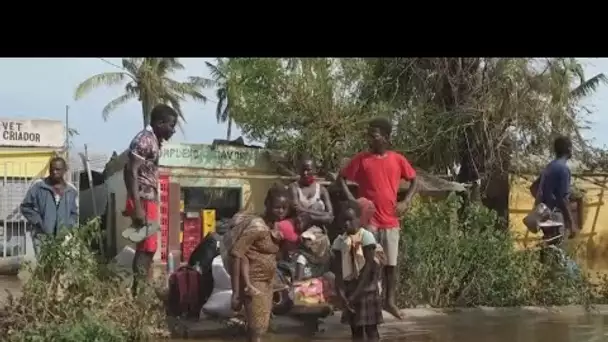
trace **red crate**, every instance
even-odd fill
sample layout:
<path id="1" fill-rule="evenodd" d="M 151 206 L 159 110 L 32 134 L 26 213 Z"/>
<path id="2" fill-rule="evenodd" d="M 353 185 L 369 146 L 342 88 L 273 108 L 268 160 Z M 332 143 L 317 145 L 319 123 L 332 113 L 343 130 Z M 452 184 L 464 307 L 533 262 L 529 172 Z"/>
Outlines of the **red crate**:
<path id="1" fill-rule="evenodd" d="M 183 230 L 184 237 L 187 236 L 193 236 L 199 238 L 200 238 L 201 232 L 201 224 L 200 219 L 184 219 Z"/>
<path id="2" fill-rule="evenodd" d="M 182 251 L 183 261 L 187 261 L 194 250 L 197 247 L 201 240 L 201 217 L 191 218 L 183 218 L 183 236 Z"/>
<path id="3" fill-rule="evenodd" d="M 160 215 L 161 245 L 161 259 L 164 263 L 167 261 L 168 247 L 169 219 L 169 175 L 160 175 L 159 178 Z"/>
<path id="4" fill-rule="evenodd" d="M 182 244 L 182 253 L 183 261 L 186 262 L 188 261 L 191 255 L 201 240 L 194 237 L 192 237 L 188 239 L 184 238 L 184 240 Z"/>

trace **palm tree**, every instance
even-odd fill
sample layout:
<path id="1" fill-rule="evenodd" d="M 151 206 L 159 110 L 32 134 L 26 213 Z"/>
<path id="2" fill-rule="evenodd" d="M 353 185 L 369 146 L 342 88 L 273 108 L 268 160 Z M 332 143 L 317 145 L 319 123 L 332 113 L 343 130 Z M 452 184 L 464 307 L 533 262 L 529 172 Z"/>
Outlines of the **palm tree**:
<path id="1" fill-rule="evenodd" d="M 214 82 L 217 87 L 216 96 L 218 100 L 216 108 L 216 118 L 218 123 L 227 123 L 227 128 L 226 139 L 231 140 L 232 119 L 230 112 L 230 102 L 228 98 L 228 81 L 227 72 L 228 64 L 224 58 L 216 58 L 216 66 L 209 62 L 205 62 L 211 73 Z"/>
<path id="2" fill-rule="evenodd" d="M 135 99 L 141 102 L 144 127 L 150 123 L 150 112 L 155 105 L 162 103 L 167 104 L 174 108 L 182 121 L 186 122 L 181 109 L 181 102 L 189 98 L 205 103 L 207 99 L 199 90 L 212 85 L 211 80 L 199 77 L 189 77 L 188 81 L 180 82 L 170 78 L 171 74 L 177 70 L 183 70 L 184 66 L 175 58 L 122 58 L 122 64 L 121 71 L 102 73 L 90 77 L 77 86 L 74 97 L 77 101 L 99 86 L 112 86 L 119 85 L 127 81 L 124 94 L 110 101 L 102 110 L 102 116 L 105 121 L 115 109 L 129 101 Z"/>

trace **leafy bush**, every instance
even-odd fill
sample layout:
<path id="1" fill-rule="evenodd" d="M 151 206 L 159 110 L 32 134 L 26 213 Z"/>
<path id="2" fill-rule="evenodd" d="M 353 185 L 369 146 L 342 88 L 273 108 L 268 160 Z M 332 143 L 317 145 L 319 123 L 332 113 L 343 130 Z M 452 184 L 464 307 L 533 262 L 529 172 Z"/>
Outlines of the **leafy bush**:
<path id="1" fill-rule="evenodd" d="M 26 265 L 30 276 L 23 287 L 21 295 L 9 298 L 8 304 L 0 310 L 0 334 L 2 340 L 15 341 L 62 341 L 66 342 L 99 341 L 143 341 L 153 338 L 154 328 L 160 327 L 163 317 L 162 304 L 148 287 L 136 298 L 132 298 L 127 278 L 101 260 L 90 248 L 94 239 L 98 239 L 99 227 L 98 221 L 93 221 L 68 234 L 63 230 L 56 238 L 51 237 L 41 241 L 41 252 L 36 265 Z"/>
<path id="2" fill-rule="evenodd" d="M 435 307 L 501 306 L 588 304 L 599 300 L 595 286 L 582 274 L 573 272 L 558 262 L 540 262 L 540 249 L 519 251 L 515 249 L 515 242 L 510 232 L 495 229 L 496 214 L 482 206 L 472 205 L 458 215 L 460 202 L 456 196 L 450 196 L 447 200 L 416 204 L 402 222 L 403 231 L 401 243 L 405 246 L 400 262 L 401 267 L 399 297 L 400 306 L 428 305 Z"/>

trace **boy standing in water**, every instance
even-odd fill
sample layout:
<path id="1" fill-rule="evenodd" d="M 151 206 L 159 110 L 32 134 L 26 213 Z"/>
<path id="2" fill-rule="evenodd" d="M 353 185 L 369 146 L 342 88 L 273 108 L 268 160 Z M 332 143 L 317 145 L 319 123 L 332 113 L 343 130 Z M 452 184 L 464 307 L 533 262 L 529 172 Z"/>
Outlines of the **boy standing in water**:
<path id="1" fill-rule="evenodd" d="M 406 211 L 416 191 L 416 172 L 405 157 L 397 152 L 390 150 L 390 137 L 392 129 L 391 123 L 386 118 L 375 118 L 368 125 L 368 141 L 370 149 L 354 156 L 347 166 L 342 170 L 338 179 L 342 184 L 342 188 L 348 190 L 345 182 L 346 178 L 359 184 L 359 196 L 369 199 L 374 204 L 375 212 L 367 228 L 376 234 L 376 239 L 383 248 L 387 258 L 387 264 L 384 268 L 382 281 L 385 310 L 400 319 L 402 318 L 395 302 L 395 297 L 397 277 L 397 267 L 400 235 L 399 216 Z M 401 178 L 410 181 L 410 186 L 403 201 L 397 204 L 397 195 Z"/>
<path id="2" fill-rule="evenodd" d="M 350 201 L 340 206 L 342 211 L 338 218 L 340 226 L 343 227 L 343 233 L 336 238 L 332 246 L 334 256 L 332 260 L 332 269 L 336 277 L 336 283 L 339 297 L 344 305 L 341 322 L 350 325 L 353 341 L 362 341 L 366 339 L 370 341 L 380 341 L 378 325 L 383 323 L 382 310 L 382 299 L 379 292 L 378 281 L 382 265 L 384 261 L 373 234 L 360 225 L 360 208 L 357 202 Z"/>
<path id="3" fill-rule="evenodd" d="M 136 243 L 136 250 L 132 265 L 134 274 L 132 289 L 134 296 L 141 281 L 148 278 L 158 243 L 157 232 L 159 227 L 158 222 L 158 169 L 161 147 L 161 143 L 170 139 L 174 133 L 178 115 L 176 111 L 167 105 L 159 104 L 154 107 L 150 114 L 150 125 L 136 135 L 131 142 L 128 149 L 128 160 L 123 171 L 124 179 L 127 192 L 127 200 L 124 215 L 131 217 L 132 227 L 125 230 L 122 236 Z"/>

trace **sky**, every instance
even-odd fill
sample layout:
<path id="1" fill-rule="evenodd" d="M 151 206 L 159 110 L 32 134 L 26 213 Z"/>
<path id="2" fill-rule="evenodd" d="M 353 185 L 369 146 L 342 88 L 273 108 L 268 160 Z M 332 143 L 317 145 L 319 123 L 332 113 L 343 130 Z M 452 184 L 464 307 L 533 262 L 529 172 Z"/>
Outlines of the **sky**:
<path id="1" fill-rule="evenodd" d="M 69 106 L 69 126 L 77 130 L 80 134 L 73 138 L 74 149 L 81 151 L 86 143 L 90 152 L 110 154 L 114 150 L 119 152 L 125 149 L 130 140 L 142 128 L 141 109 L 139 102 L 133 101 L 124 105 L 113 112 L 108 121 L 104 121 L 101 116 L 102 109 L 108 102 L 122 93 L 124 87 L 98 88 L 79 101 L 74 101 L 73 97 L 76 86 L 85 79 L 95 74 L 120 70 L 111 64 L 121 65 L 120 58 L 2 58 L 0 64 L 0 118 L 27 118 L 65 120 L 65 106 Z M 213 139 L 226 137 L 226 124 L 217 124 L 215 116 L 216 99 L 212 88 L 204 91 L 210 100 L 205 104 L 194 102 L 185 102 L 182 106 L 187 122 L 184 126 L 184 132 L 178 130 L 171 142 L 210 143 Z M 584 133 L 585 137 L 592 139 L 597 146 L 608 145 L 608 119 L 606 115 L 608 108 L 608 86 L 604 85 L 595 94 L 584 102 L 595 112 L 588 118 L 593 122 L 591 130 Z M 213 61 L 208 58 L 181 58 L 186 69 L 174 75 L 176 79 L 183 80 L 188 76 L 210 77 L 204 61 Z M 608 75 L 608 58 L 581 58 L 588 78 L 600 72 Z M 233 139 L 240 135 L 238 128 L 233 127 Z"/>
<path id="2" fill-rule="evenodd" d="M 112 113 L 108 120 L 104 121 L 101 116 L 102 109 L 109 101 L 123 93 L 125 87 L 101 87 L 94 90 L 81 100 L 75 101 L 73 97 L 77 85 L 89 77 L 101 73 L 120 70 L 111 64 L 121 65 L 121 58 L 31 58 L 2 58 L 0 62 L 0 104 L 0 118 L 28 118 L 65 120 L 65 106 L 69 105 L 69 127 L 77 130 L 79 134 L 72 139 L 75 150 L 82 151 L 85 143 L 91 152 L 111 154 L 115 150 L 120 153 L 125 149 L 132 138 L 142 127 L 141 108 L 140 103 L 135 100 L 120 107 Z M 226 124 L 217 124 L 215 114 L 216 100 L 213 88 L 202 92 L 210 98 L 206 104 L 190 101 L 182 104 L 182 109 L 187 121 L 182 132 L 178 129 L 171 141 L 175 142 L 209 143 L 215 138 L 225 138 Z M 208 58 L 181 58 L 186 69 L 175 74 L 176 80 L 185 80 L 187 76 L 195 76 L 210 77 L 204 61 L 213 61 Z M 233 127 L 232 133 L 233 139 L 240 135 L 238 128 Z"/>

